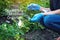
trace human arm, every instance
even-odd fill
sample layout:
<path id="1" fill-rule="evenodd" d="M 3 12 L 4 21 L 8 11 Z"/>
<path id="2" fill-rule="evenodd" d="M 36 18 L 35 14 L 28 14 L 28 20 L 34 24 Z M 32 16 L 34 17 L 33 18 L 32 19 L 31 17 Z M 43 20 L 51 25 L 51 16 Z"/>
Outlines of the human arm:
<path id="1" fill-rule="evenodd" d="M 40 7 L 40 11 L 43 12 L 47 12 L 51 11 L 50 8 Z"/>
<path id="2" fill-rule="evenodd" d="M 60 40 L 60 37 L 58 37 L 57 40 Z"/>
<path id="3" fill-rule="evenodd" d="M 47 15 L 56 14 L 60 14 L 60 9 L 56 10 L 43 13 L 43 15 Z"/>

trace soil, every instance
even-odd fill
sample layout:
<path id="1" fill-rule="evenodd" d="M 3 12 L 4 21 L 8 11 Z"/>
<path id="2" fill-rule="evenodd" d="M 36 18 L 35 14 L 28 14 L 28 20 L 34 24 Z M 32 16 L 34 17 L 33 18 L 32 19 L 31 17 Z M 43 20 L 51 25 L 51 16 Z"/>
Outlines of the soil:
<path id="1" fill-rule="evenodd" d="M 58 36 L 59 38 L 60 34 L 57 33 L 51 30 L 47 29 L 42 30 L 38 29 L 39 30 L 34 30 L 30 32 L 26 33 L 24 37 L 27 39 L 25 40 L 56 40 Z"/>

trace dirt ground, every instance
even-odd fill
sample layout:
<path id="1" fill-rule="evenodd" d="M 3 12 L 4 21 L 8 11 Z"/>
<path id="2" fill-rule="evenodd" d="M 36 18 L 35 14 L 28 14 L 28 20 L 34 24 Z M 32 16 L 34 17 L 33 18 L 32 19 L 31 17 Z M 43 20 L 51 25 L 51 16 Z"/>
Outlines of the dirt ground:
<path id="1" fill-rule="evenodd" d="M 56 40 L 56 38 L 60 36 L 59 34 L 53 31 L 48 29 L 43 30 L 37 29 L 39 30 L 34 30 L 25 34 L 25 36 L 26 40 Z"/>

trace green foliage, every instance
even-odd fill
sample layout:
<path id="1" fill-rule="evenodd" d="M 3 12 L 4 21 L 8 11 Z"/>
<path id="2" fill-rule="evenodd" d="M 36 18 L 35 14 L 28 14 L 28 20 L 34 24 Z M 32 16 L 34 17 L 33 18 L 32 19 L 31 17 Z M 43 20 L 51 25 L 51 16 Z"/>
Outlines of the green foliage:
<path id="1" fill-rule="evenodd" d="M 6 40 L 10 38 L 11 36 L 12 38 L 15 37 L 17 35 L 19 35 L 19 31 L 17 25 L 16 24 L 14 25 L 9 24 L 5 23 L 1 25 L 0 26 L 0 37 L 2 40 L 5 39 L 3 40 L 7 39 Z"/>
<path id="2" fill-rule="evenodd" d="M 14 23 L 11 25 L 12 24 L 2 23 L 4 24 L 0 25 L 0 40 L 18 40 L 22 37 L 19 36 L 24 35 L 25 31 L 26 28 L 18 28 L 20 27 L 16 24 L 18 23 Z"/>
<path id="3" fill-rule="evenodd" d="M 4 0 L 0 0 L 0 15 L 1 17 L 4 13 L 5 15 L 5 8 L 7 8 L 6 1 Z"/>
<path id="4" fill-rule="evenodd" d="M 0 16 L 4 16 L 8 14 L 6 13 L 5 9 L 9 8 L 9 6 L 13 3 L 11 1 L 7 0 L 0 0 Z"/>

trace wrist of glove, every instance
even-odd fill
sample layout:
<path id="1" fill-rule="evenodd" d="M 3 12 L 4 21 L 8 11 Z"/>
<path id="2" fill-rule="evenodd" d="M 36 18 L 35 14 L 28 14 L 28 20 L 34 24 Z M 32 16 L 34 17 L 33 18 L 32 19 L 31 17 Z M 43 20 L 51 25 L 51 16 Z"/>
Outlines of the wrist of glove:
<path id="1" fill-rule="evenodd" d="M 44 16 L 44 14 L 42 13 L 37 13 L 39 14 L 35 14 L 30 20 L 30 22 L 40 22 L 40 21 Z"/>
<path id="2" fill-rule="evenodd" d="M 31 10 L 40 10 L 40 5 L 32 3 L 26 7 L 28 8 L 26 9 Z"/>

